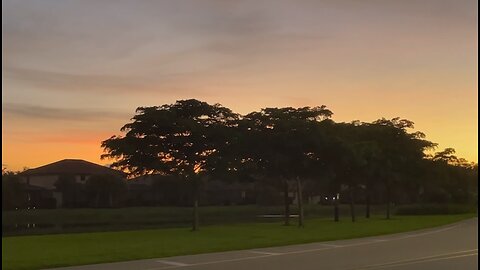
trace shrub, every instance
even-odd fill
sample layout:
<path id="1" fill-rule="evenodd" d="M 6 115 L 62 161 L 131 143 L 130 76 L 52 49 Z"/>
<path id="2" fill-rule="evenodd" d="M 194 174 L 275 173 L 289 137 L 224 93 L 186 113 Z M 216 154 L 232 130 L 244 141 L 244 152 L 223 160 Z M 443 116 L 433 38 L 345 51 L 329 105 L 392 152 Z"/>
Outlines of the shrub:
<path id="1" fill-rule="evenodd" d="M 477 211 L 477 206 L 469 204 L 416 204 L 412 205 L 408 205 L 398 206 L 396 209 L 396 215 L 429 215 L 456 214 L 473 213 Z"/>

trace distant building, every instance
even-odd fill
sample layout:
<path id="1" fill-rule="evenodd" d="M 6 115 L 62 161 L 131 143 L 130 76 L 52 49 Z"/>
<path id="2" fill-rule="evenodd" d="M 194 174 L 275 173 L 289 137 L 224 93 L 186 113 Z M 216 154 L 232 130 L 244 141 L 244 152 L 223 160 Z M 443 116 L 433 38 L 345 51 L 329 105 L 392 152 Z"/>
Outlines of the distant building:
<path id="1" fill-rule="evenodd" d="M 23 183 L 27 185 L 29 192 L 29 198 L 33 198 L 40 201 L 53 198 L 56 200 L 56 207 L 62 207 L 62 193 L 56 190 L 55 184 L 60 177 L 67 175 L 75 178 L 76 182 L 83 184 L 93 175 L 113 175 L 121 178 L 125 178 L 126 174 L 120 171 L 112 169 L 107 167 L 83 160 L 77 159 L 65 159 L 39 167 L 27 170 L 19 174 Z"/>
<path id="2" fill-rule="evenodd" d="M 112 169 L 107 167 L 83 160 L 77 159 L 65 159 L 60 161 L 59 161 L 36 168 L 26 170 L 19 175 L 21 176 L 27 184 L 52 190 L 55 189 L 55 182 L 63 175 L 73 175 L 78 183 L 84 183 L 93 175 L 114 175 L 122 178 L 126 178 L 126 174 L 120 171 Z"/>

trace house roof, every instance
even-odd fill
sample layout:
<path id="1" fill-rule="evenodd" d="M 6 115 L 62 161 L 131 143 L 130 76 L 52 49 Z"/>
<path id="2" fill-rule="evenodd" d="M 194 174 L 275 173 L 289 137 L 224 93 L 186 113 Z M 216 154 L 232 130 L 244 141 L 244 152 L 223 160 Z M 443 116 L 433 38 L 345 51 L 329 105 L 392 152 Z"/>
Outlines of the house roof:
<path id="1" fill-rule="evenodd" d="M 106 174 L 120 176 L 125 178 L 126 174 L 120 171 L 112 169 L 107 167 L 83 160 L 77 159 L 65 159 L 56 162 L 39 167 L 27 170 L 21 173 L 21 175 L 45 175 L 68 174 L 93 175 Z"/>

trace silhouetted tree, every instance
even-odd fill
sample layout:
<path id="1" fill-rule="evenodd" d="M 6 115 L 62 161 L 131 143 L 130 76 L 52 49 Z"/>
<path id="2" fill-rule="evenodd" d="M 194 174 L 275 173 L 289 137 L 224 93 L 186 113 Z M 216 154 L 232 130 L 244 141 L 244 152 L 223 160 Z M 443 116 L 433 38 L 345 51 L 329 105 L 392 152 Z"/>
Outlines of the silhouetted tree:
<path id="1" fill-rule="evenodd" d="M 336 132 L 340 140 L 336 147 L 337 156 L 333 161 L 337 164 L 335 175 L 340 188 L 343 184 L 347 189 L 350 207 L 351 219 L 354 223 L 356 219 L 355 210 L 355 194 L 365 177 L 365 172 L 364 168 L 366 165 L 363 155 L 364 146 L 360 136 L 360 123 L 355 121 L 351 123 L 341 123 L 337 124 Z"/>
<path id="2" fill-rule="evenodd" d="M 133 176 L 156 174 L 173 177 L 190 184 L 193 208 L 192 228 L 197 231 L 199 224 L 199 211 L 200 183 L 209 179 L 236 182 L 246 179 L 274 187 L 284 193 L 285 225 L 290 223 L 290 192 L 296 190 L 299 209 L 299 225 L 303 226 L 303 191 L 306 180 L 312 186 L 324 189 L 323 193 L 332 198 L 341 193 L 349 197 L 352 219 L 355 220 L 355 203 L 365 194 L 366 209 L 365 216 L 370 218 L 370 205 L 373 197 L 386 203 L 386 217 L 390 219 L 392 202 L 397 202 L 402 194 L 402 200 L 447 201 L 461 202 L 476 200 L 478 194 L 471 191 L 478 183 L 471 179 L 479 173 L 477 167 L 454 155 L 453 149 L 447 149 L 428 158 L 424 151 L 434 148 L 435 144 L 425 139 L 425 135 L 420 132 L 411 132 L 413 122 L 405 119 L 395 118 L 389 120 L 383 118 L 371 123 L 363 123 L 356 121 L 349 123 L 336 123 L 330 120 L 332 113 L 325 106 L 297 108 L 268 108 L 241 116 L 218 104 L 214 105 L 191 99 L 161 106 L 138 108 L 131 122 L 122 127 L 123 136 L 114 136 L 101 143 L 106 153 L 101 158 L 111 158 L 115 160 L 111 166 L 124 171 Z M 338 202 L 336 198 L 334 205 L 335 220 L 339 219 Z"/>
<path id="3" fill-rule="evenodd" d="M 425 165 L 423 187 L 422 185 L 423 201 L 444 203 L 448 202 L 465 203 L 474 201 L 478 185 L 478 181 L 476 177 L 478 165 L 466 161 L 465 159 L 457 157 L 453 148 L 447 148 L 442 151 L 434 153 Z"/>
<path id="4" fill-rule="evenodd" d="M 54 185 L 58 191 L 62 192 L 62 196 L 63 206 L 70 207 L 74 207 L 77 202 L 79 193 L 82 188 L 82 185 L 76 182 L 75 177 L 74 175 L 70 175 L 66 174 L 68 175 L 61 175 Z"/>
<path id="5" fill-rule="evenodd" d="M 309 167 L 317 158 L 318 153 L 313 140 L 313 132 L 317 123 L 329 118 L 333 113 L 324 106 L 309 108 L 311 107 L 297 108 L 269 108 L 263 109 L 259 112 L 254 112 L 246 115 L 240 125 L 243 130 L 248 142 L 245 147 L 243 160 L 250 163 L 254 163 L 259 174 L 263 175 L 265 179 L 273 179 L 280 180 L 283 184 L 285 211 L 285 225 L 289 225 L 290 209 L 290 200 L 288 196 L 289 190 L 289 183 L 296 182 L 298 204 L 299 208 L 299 227 L 304 225 L 302 193 L 302 186 L 301 179 L 310 175 Z"/>
<path id="6" fill-rule="evenodd" d="M 9 210 L 20 208 L 24 208 L 27 203 L 27 194 L 25 190 L 25 185 L 21 183 L 21 182 L 16 172 L 6 171 L 2 171 L 2 209 Z"/>
<path id="7" fill-rule="evenodd" d="M 94 199 L 94 207 L 100 207 L 104 206 L 111 207 L 118 206 L 121 200 L 126 194 L 126 184 L 124 180 L 113 175 L 92 175 L 86 182 L 86 190 L 90 197 Z"/>
<path id="8" fill-rule="evenodd" d="M 225 145 L 230 143 L 223 130 L 233 127 L 238 116 L 229 109 L 217 104 L 213 105 L 193 99 L 178 101 L 174 104 L 159 106 L 138 108 L 132 122 L 124 126 L 121 130 L 126 132 L 125 136 L 114 136 L 102 142 L 102 146 L 106 152 L 101 158 L 112 158 L 116 160 L 111 166 L 125 171 L 132 175 L 139 175 L 155 173 L 166 175 L 176 175 L 191 183 L 193 187 L 193 230 L 199 230 L 199 216 L 198 212 L 199 198 L 199 182 L 201 177 L 213 169 L 209 161 L 214 160 L 214 156 L 221 156 Z"/>
<path id="9" fill-rule="evenodd" d="M 381 170 L 379 174 L 384 182 L 386 190 L 386 218 L 389 219 L 391 214 L 390 207 L 392 199 L 392 189 L 394 184 L 401 179 L 403 173 L 407 171 L 410 166 L 426 158 L 425 150 L 433 148 L 437 145 L 426 140 L 424 134 L 420 132 L 408 133 L 407 129 L 411 129 L 415 126 L 413 122 L 405 119 L 395 118 L 388 120 L 383 118 L 373 122 L 371 126 L 376 130 L 375 139 L 378 143 L 381 149 L 381 157 L 379 160 Z"/>

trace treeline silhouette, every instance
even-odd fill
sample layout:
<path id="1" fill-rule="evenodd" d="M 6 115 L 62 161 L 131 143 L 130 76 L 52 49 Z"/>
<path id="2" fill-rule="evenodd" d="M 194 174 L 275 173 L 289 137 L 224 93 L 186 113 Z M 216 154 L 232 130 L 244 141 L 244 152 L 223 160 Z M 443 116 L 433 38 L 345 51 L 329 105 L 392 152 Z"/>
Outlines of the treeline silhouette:
<path id="1" fill-rule="evenodd" d="M 285 224 L 289 224 L 291 199 L 288 194 L 292 189 L 296 190 L 299 212 L 299 226 L 304 225 L 303 208 L 304 194 L 318 190 L 332 198 L 336 210 L 340 197 L 349 199 L 353 222 L 355 220 L 355 204 L 358 200 L 367 204 L 365 216 L 370 216 L 369 211 L 372 201 L 385 203 L 386 219 L 391 215 L 390 207 L 393 202 L 401 199 L 410 202 L 442 202 L 471 203 L 477 201 L 477 184 L 478 166 L 454 155 L 452 147 L 430 155 L 426 153 L 436 148 L 436 144 L 427 140 L 424 133 L 411 131 L 414 126 L 412 121 L 398 118 L 377 120 L 370 123 L 355 121 L 348 123 L 337 123 L 331 120 L 332 112 L 324 106 L 296 108 L 268 108 L 242 116 L 219 104 L 213 104 L 191 99 L 161 106 L 139 107 L 131 122 L 120 128 L 124 135 L 112 137 L 102 142 L 105 153 L 101 157 L 115 160 L 110 167 L 125 171 L 132 177 L 154 174 L 179 178 L 188 183 L 192 191 L 193 217 L 193 231 L 199 228 L 199 203 L 201 183 L 210 179 L 232 182 L 250 181 L 274 187 L 284 194 Z M 334 217 L 338 221 L 338 210 Z"/>

